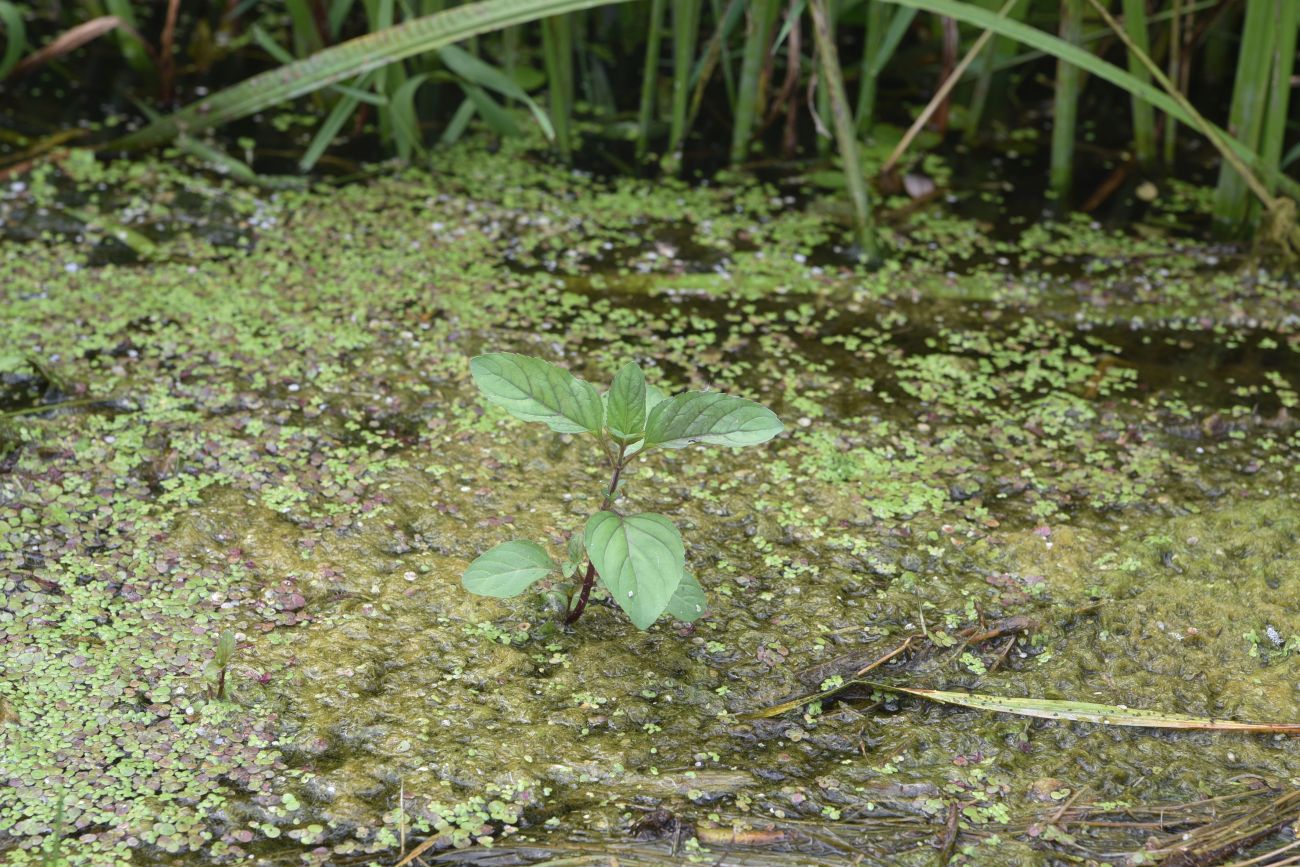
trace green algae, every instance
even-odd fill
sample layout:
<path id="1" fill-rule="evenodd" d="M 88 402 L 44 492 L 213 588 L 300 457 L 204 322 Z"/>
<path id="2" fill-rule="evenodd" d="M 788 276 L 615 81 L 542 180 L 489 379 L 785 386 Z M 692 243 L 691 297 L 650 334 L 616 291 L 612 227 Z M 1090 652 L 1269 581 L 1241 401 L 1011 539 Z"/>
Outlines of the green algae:
<path id="1" fill-rule="evenodd" d="M 14 397 L 49 411 L 23 415 L 0 489 L 4 724 L 0 856 L 31 864 L 62 814 L 71 862 L 391 859 L 403 836 L 545 854 L 576 842 L 654 864 L 671 842 L 633 839 L 632 827 L 652 809 L 704 828 L 777 829 L 806 863 L 843 856 L 846 847 L 904 863 L 930 863 L 953 803 L 959 806 L 958 861 L 989 863 L 1141 852 L 1143 839 L 1034 832 L 1045 790 L 1094 806 L 1174 804 L 1234 790 L 1244 775 L 1293 789 L 1300 769 L 1289 741 L 1030 722 L 863 694 L 764 722 L 739 717 L 847 674 L 923 629 L 944 652 L 900 657 L 877 673 L 920 686 L 1087 700 L 1242 719 L 1300 719 L 1300 695 L 1288 661 L 1300 647 L 1295 605 L 1297 335 L 1294 287 L 1286 275 L 1237 265 L 1236 253 L 1164 236 L 1135 237 L 1088 223 L 1044 224 L 1006 238 L 954 213 L 922 213 L 890 230 L 903 258 L 872 274 L 837 256 L 838 229 L 773 185 L 736 177 L 718 186 L 595 180 L 473 145 L 439 160 L 437 185 L 415 172 L 323 193 L 231 190 L 230 230 L 155 232 L 162 251 L 147 268 L 104 263 L 100 238 L 27 238 L 1 247 L 6 343 L 59 377 L 60 395 L 33 392 L 29 370 Z M 791 429 L 766 457 L 685 450 L 634 467 L 626 493 L 636 508 L 663 510 L 687 531 L 688 557 L 714 601 L 708 619 L 640 633 L 598 605 L 577 635 L 560 630 L 542 595 L 504 602 L 465 595 L 458 577 L 477 552 L 510 531 L 562 545 L 566 525 L 598 504 L 603 480 L 570 460 L 577 442 L 525 428 L 475 400 L 465 361 L 483 348 L 536 352 L 601 380 L 631 356 L 676 387 L 716 387 L 770 402 Z M 176 217 L 168 196 L 199 183 L 176 172 L 76 162 L 75 178 L 102 176 L 150 208 L 115 212 L 118 223 Z M 204 671 L 225 628 L 239 637 L 225 702 L 209 701 Z M 1017 615 L 1040 624 L 1026 633 L 964 647 L 960 631 Z M 8 194 L 10 210 L 49 204 L 63 179 Z M 681 854 L 714 861 L 729 847 L 703 842 Z M 107 402 L 58 409 L 67 396 Z"/>

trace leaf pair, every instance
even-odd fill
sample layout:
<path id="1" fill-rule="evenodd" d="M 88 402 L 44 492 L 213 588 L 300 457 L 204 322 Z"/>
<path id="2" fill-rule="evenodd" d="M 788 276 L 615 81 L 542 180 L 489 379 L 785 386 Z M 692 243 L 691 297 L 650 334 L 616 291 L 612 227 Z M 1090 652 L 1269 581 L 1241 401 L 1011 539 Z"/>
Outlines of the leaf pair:
<path id="1" fill-rule="evenodd" d="M 603 401 L 593 385 L 544 360 L 511 353 L 491 353 L 471 359 L 471 373 L 486 398 L 522 420 L 542 422 L 558 432 L 577 433 L 588 432 L 600 437 L 607 436 L 625 447 L 640 442 L 640 451 L 654 447 L 681 448 L 696 442 L 737 447 L 763 443 L 783 430 L 783 425 L 772 411 L 753 401 L 716 392 L 686 392 L 669 398 L 645 380 L 643 371 L 633 362 L 620 369 Z"/>
<path id="2" fill-rule="evenodd" d="M 603 510 L 588 520 L 581 543 L 600 577 L 601 583 L 639 629 L 647 629 L 666 611 L 679 620 L 690 622 L 702 615 L 706 606 L 703 591 L 695 577 L 685 570 L 684 547 L 678 530 L 661 514 L 641 514 L 625 517 Z M 515 597 L 560 567 L 538 543 L 515 539 L 498 545 L 476 559 L 462 576 L 463 586 L 472 593 L 500 598 Z"/>

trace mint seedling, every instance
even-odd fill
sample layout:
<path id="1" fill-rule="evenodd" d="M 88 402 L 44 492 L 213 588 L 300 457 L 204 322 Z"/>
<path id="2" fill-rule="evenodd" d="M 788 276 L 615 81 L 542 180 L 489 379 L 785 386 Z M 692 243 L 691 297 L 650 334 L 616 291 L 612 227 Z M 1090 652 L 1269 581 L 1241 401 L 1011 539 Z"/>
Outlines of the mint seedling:
<path id="1" fill-rule="evenodd" d="M 557 432 L 593 435 L 599 443 L 611 475 L 601 508 L 588 519 L 582 533 L 572 536 L 563 565 L 555 562 L 545 548 L 529 540 L 512 540 L 498 545 L 476 559 L 463 574 L 462 585 L 472 593 L 502 598 L 520 595 L 541 579 L 557 573 L 567 578 L 583 576 L 568 603 L 566 623 L 573 623 L 582 615 L 597 582 L 639 629 L 647 629 L 665 613 L 689 623 L 703 614 L 707 601 L 699 582 L 687 569 L 680 531 L 665 516 L 653 513 L 623 514 L 615 507 L 620 493 L 620 481 L 631 458 L 658 448 L 682 448 L 695 443 L 740 447 L 765 443 L 784 429 L 774 412 L 753 401 L 716 392 L 687 392 L 670 397 L 645 381 L 644 372 L 634 363 L 627 364 L 617 374 L 603 397 L 593 385 L 542 359 L 510 353 L 492 353 L 473 358 L 470 363 L 472 378 L 487 399 L 521 420 L 544 423 Z"/>

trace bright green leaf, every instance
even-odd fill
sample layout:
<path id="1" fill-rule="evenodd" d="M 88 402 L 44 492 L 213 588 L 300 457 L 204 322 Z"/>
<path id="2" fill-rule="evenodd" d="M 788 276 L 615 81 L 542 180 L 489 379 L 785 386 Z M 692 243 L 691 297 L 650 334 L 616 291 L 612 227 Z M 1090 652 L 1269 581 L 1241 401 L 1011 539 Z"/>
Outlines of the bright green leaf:
<path id="1" fill-rule="evenodd" d="M 753 401 L 716 392 L 686 392 L 663 401 L 651 411 L 646 424 L 645 449 L 655 446 L 681 448 L 695 442 L 732 446 L 747 446 L 765 442 L 782 431 L 784 426 L 772 411 Z"/>
<path id="2" fill-rule="evenodd" d="M 513 540 L 498 545 L 483 554 L 473 561 L 462 576 L 462 585 L 469 591 L 480 595 L 504 598 L 518 595 L 555 569 L 556 565 L 542 547 L 534 542 L 523 540 Z"/>
<path id="3" fill-rule="evenodd" d="M 684 569 L 684 549 L 679 532 L 668 519 L 661 515 L 647 513 L 624 517 L 608 511 L 600 511 L 587 522 L 584 536 L 587 552 L 605 588 L 638 628 L 647 630 L 665 610 L 682 580 Z"/>
<path id="4" fill-rule="evenodd" d="M 599 436 L 604 426 L 604 406 L 599 394 L 593 386 L 575 377 L 566 370 L 541 359 L 510 353 L 491 353 L 473 358 L 470 363 L 471 373 L 477 385 L 489 401 L 502 407 L 517 418 L 545 423 L 555 431 L 571 433 L 590 432 Z"/>
<path id="5" fill-rule="evenodd" d="M 607 424 L 611 434 L 617 439 L 624 442 L 640 439 L 644 431 L 647 413 L 647 388 L 643 371 L 634 363 L 628 363 L 616 374 L 607 396 Z"/>
<path id="6" fill-rule="evenodd" d="M 680 582 L 667 606 L 667 613 L 677 620 L 688 623 L 695 621 L 705 613 L 707 606 L 707 599 L 701 586 L 693 574 L 689 571 L 684 571 Z"/>

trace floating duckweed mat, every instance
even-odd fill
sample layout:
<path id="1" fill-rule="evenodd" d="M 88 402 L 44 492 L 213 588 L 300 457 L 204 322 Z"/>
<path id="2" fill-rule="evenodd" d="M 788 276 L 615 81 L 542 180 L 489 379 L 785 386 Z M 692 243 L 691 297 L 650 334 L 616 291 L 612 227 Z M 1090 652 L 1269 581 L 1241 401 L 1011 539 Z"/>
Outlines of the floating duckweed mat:
<path id="1" fill-rule="evenodd" d="M 1152 225 L 1120 231 L 1083 221 L 981 224 L 975 194 L 889 222 L 890 266 L 864 272 L 847 252 L 845 230 L 804 187 L 735 177 L 710 185 L 597 179 L 548 167 L 517 148 L 472 144 L 437 156 L 436 177 L 412 170 L 341 188 L 270 192 L 161 163 L 102 163 L 74 154 L 1 192 L 0 334 L 9 363 L 0 372 L 0 642 L 0 860 L 39 864 L 50 839 L 69 863 L 393 863 L 431 838 L 422 858 L 501 863 L 616 856 L 621 862 L 842 863 L 848 850 L 888 863 L 1047 863 L 1078 858 L 1137 864 L 1153 834 L 1172 858 L 1176 835 L 1206 827 L 1205 852 L 1246 860 L 1289 845 L 1272 813 L 1214 831 L 1227 806 L 1161 809 L 1234 796 L 1261 809 L 1300 779 L 1295 740 L 1273 735 L 1119 729 L 960 710 L 887 694 L 859 703 L 812 702 L 778 719 L 742 719 L 742 713 L 831 687 L 876 661 L 874 681 L 943 683 L 952 691 L 1116 704 L 1218 719 L 1300 719 L 1295 618 L 1300 315 L 1293 277 Z M 565 528 L 599 502 L 603 480 L 575 459 L 578 442 L 514 423 L 475 395 L 466 361 L 483 350 L 533 353 L 600 383 L 633 358 L 671 389 L 718 388 L 772 405 L 789 429 L 759 456 L 687 449 L 628 469 L 629 507 L 668 514 L 687 540 L 686 558 L 713 600 L 707 618 L 639 632 L 598 601 L 570 633 L 542 594 L 504 601 L 464 594 L 458 577 L 481 550 L 516 534 L 561 552 Z M 1201 198 L 1172 189 L 1153 223 L 1195 219 Z M 222 701 L 215 700 L 213 659 L 226 629 L 236 636 Z M 105 226 L 126 227 L 152 243 L 147 261 Z"/>

